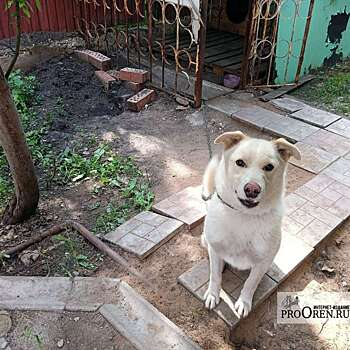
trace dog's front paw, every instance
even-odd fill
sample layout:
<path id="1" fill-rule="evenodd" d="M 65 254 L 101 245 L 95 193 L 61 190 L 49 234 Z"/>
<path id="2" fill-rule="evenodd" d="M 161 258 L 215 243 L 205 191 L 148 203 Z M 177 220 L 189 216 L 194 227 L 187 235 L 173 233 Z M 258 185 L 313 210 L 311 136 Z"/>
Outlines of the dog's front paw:
<path id="1" fill-rule="evenodd" d="M 211 310 L 217 305 L 218 305 L 220 300 L 219 293 L 216 292 L 208 288 L 204 295 L 205 305 L 206 308 L 210 310 Z"/>
<path id="2" fill-rule="evenodd" d="M 252 301 L 250 300 L 245 300 L 241 297 L 239 297 L 235 304 L 235 309 L 239 317 L 239 318 L 246 317 L 249 313 L 251 311 Z"/>

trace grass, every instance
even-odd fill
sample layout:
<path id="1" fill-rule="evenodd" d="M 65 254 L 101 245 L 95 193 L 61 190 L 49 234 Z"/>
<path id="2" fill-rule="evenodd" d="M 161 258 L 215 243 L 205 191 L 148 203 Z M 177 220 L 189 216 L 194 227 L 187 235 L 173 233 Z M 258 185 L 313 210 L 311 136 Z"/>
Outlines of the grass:
<path id="1" fill-rule="evenodd" d="M 329 110 L 333 112 L 341 114 L 350 118 L 350 59 L 331 68 L 323 68 L 312 73 L 317 76 L 314 80 L 296 90 L 292 94 L 304 100 Z"/>
<path id="2" fill-rule="evenodd" d="M 10 75 L 9 84 L 13 98 L 20 116 L 26 139 L 32 155 L 35 166 L 39 169 L 40 183 L 46 183 L 47 187 L 53 186 L 64 187 L 68 185 L 75 185 L 87 179 L 93 180 L 95 184 L 92 195 L 97 196 L 105 189 L 110 189 L 118 192 L 118 198 L 123 199 L 118 203 L 111 203 L 99 210 L 100 214 L 96 219 L 95 231 L 104 232 L 110 230 L 124 222 L 133 212 L 150 209 L 154 196 L 151 190 L 147 179 L 131 157 L 126 157 L 114 152 L 109 144 L 86 138 L 89 144 L 79 144 L 73 145 L 63 150 L 57 150 L 48 142 L 44 140 L 49 132 L 55 118 L 66 115 L 64 101 L 59 97 L 55 106 L 47 114 L 44 120 L 37 115 L 36 109 L 42 102 L 38 92 L 38 85 L 35 77 L 31 75 L 26 76 L 17 70 Z M 8 164 L 2 151 L 0 153 L 0 199 L 5 205 L 13 191 Z M 88 155 L 84 150 L 88 145 L 89 149 Z"/>

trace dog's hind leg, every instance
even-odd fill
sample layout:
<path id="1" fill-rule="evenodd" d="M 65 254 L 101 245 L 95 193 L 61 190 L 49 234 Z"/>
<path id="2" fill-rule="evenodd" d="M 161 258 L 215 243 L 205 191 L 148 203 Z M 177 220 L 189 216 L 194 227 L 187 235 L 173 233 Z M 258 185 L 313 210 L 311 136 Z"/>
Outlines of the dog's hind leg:
<path id="1" fill-rule="evenodd" d="M 207 290 L 204 296 L 206 309 L 207 308 L 211 310 L 218 304 L 220 300 L 220 296 L 219 296 L 221 288 L 222 278 L 222 273 L 224 265 L 224 260 L 219 257 L 208 244 L 208 249 L 210 265 L 210 276 L 209 285 Z"/>
<path id="2" fill-rule="evenodd" d="M 202 198 L 205 200 L 209 199 L 214 192 L 215 190 L 215 179 L 216 171 L 219 161 L 218 157 L 214 156 L 209 163 L 206 169 L 203 177 L 203 181 Z"/>

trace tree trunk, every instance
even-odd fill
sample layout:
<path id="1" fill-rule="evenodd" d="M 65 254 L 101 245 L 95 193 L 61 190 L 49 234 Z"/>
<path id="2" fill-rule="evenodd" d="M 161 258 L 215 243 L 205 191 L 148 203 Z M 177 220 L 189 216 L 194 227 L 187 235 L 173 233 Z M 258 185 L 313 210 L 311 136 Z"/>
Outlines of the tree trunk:
<path id="1" fill-rule="evenodd" d="M 18 58 L 21 44 L 21 17 L 20 12 L 19 1 L 15 0 L 15 4 L 16 30 L 16 46 L 15 53 L 7 70 L 5 75 L 6 79 L 8 79 L 13 69 Z"/>
<path id="2" fill-rule="evenodd" d="M 10 91 L 2 70 L 0 66 L 0 142 L 3 148 L 9 164 L 15 188 L 15 197 L 10 201 L 5 210 L 2 220 L 3 224 L 15 224 L 23 221 L 33 214 L 37 208 L 39 197 L 39 193 L 38 184 L 33 163 L 16 108 L 10 94 Z"/>

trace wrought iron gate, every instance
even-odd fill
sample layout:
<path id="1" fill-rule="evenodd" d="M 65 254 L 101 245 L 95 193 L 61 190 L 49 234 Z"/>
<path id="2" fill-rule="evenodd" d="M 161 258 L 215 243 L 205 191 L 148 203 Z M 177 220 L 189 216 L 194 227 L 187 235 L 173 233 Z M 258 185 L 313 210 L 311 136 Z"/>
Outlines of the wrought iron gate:
<path id="1" fill-rule="evenodd" d="M 250 16 L 247 28 L 245 47 L 245 56 L 242 65 L 242 86 L 265 87 L 273 87 L 283 85 L 294 85 L 299 82 L 314 4 L 314 0 L 252 0 L 251 5 Z M 308 14 L 302 17 L 302 13 Z"/>
<path id="2" fill-rule="evenodd" d="M 146 67 L 150 72 L 150 77 L 153 84 L 175 94 L 181 94 L 193 100 L 196 107 L 201 105 L 203 60 L 205 45 L 205 29 L 207 6 L 207 0 L 75 0 L 79 6 L 79 13 L 75 16 L 80 33 L 85 36 L 86 41 L 90 47 L 95 47 L 99 50 L 104 49 L 111 55 L 115 54 L 116 65 L 132 63 L 139 67 Z M 92 21 L 90 15 L 92 11 L 96 12 L 100 15 L 98 23 Z"/>

